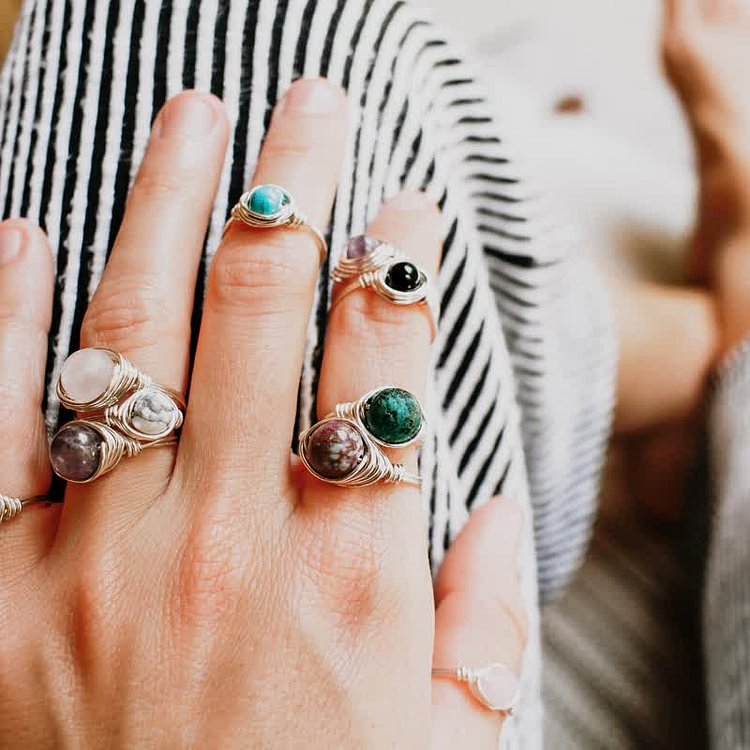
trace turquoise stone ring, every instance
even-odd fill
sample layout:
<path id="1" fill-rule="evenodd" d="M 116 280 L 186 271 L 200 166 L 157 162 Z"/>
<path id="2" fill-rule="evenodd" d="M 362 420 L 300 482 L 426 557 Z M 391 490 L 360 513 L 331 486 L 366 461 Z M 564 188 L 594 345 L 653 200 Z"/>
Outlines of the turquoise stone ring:
<path id="1" fill-rule="evenodd" d="M 290 194 L 284 189 L 274 185 L 262 185 L 255 188 L 250 192 L 243 195 L 241 199 L 243 203 L 249 211 L 261 217 L 272 219 L 277 217 L 283 213 L 292 203 Z"/>
<path id="2" fill-rule="evenodd" d="M 306 216 L 299 211 L 290 192 L 284 188 L 274 184 L 261 184 L 243 194 L 232 209 L 230 217 L 225 226 L 224 236 L 235 221 L 254 228 L 268 229 L 277 228 L 305 229 L 312 234 L 317 244 L 321 265 L 327 256 L 328 250 L 327 243 L 322 233 L 308 221 Z"/>

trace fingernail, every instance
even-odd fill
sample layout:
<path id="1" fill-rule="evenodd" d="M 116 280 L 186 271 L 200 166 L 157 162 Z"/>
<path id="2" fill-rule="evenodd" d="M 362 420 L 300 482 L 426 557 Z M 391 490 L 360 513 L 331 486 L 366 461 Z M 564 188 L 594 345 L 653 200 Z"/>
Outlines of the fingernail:
<path id="1" fill-rule="evenodd" d="M 199 94 L 192 93 L 181 95 L 170 101 L 163 110 L 159 118 L 159 126 L 158 135 L 167 138 L 196 138 L 206 136 L 211 132 L 216 121 L 216 112 L 206 96 Z"/>
<path id="2" fill-rule="evenodd" d="M 322 79 L 308 79 L 299 81 L 292 85 L 285 95 L 282 107 L 285 111 L 294 111 L 311 114 L 322 114 L 335 111 L 339 108 L 341 101 L 341 94 L 339 89 L 333 84 Z"/>
<path id="3" fill-rule="evenodd" d="M 0 266 L 5 266 L 14 262 L 18 257 L 21 251 L 24 240 L 24 236 L 23 231 L 15 227 L 0 227 Z"/>

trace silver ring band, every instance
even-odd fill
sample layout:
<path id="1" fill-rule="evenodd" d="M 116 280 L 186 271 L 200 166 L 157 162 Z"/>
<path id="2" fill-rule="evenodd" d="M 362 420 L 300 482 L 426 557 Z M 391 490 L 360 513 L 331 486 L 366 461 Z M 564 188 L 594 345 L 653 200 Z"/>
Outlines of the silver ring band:
<path id="1" fill-rule="evenodd" d="M 26 506 L 33 503 L 46 501 L 48 498 L 45 496 L 36 496 L 23 499 L 0 494 L 0 526 L 4 522 L 20 515 Z"/>
<path id="2" fill-rule="evenodd" d="M 452 679 L 458 682 L 467 684 L 471 693 L 476 700 L 490 710 L 508 716 L 512 716 L 519 700 L 519 680 L 509 667 L 500 663 L 492 663 L 482 667 L 473 669 L 462 666 L 454 668 L 432 668 L 432 677 Z"/>
<path id="3" fill-rule="evenodd" d="M 256 187 L 242 195 L 231 211 L 230 217 L 225 226 L 222 234 L 224 238 L 234 220 L 254 228 L 265 229 L 283 227 L 294 229 L 306 229 L 312 234 L 318 247 L 320 265 L 324 262 L 328 254 L 328 245 L 322 232 L 308 221 L 306 215 L 299 210 L 290 192 L 279 186 L 271 184 L 264 184 Z"/>

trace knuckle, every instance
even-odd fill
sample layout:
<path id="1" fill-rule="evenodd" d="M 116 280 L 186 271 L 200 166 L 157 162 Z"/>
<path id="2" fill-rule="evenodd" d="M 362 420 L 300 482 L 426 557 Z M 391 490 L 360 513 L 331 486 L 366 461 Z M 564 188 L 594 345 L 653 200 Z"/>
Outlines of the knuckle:
<path id="1" fill-rule="evenodd" d="M 291 310 L 300 296 L 306 294 L 313 277 L 312 268 L 309 274 L 301 270 L 302 254 L 293 237 L 283 230 L 266 231 L 267 238 L 262 246 L 257 245 L 250 248 L 235 240 L 222 249 L 213 263 L 208 292 L 214 303 L 231 308 L 249 316 L 283 312 L 286 308 Z"/>
<path id="2" fill-rule="evenodd" d="M 14 379 L 12 382 L 8 381 L 0 382 L 0 431 L 5 436 L 12 436 L 13 454 L 27 456 L 35 454 L 39 443 L 40 436 L 36 429 L 29 429 L 29 424 L 37 424 L 39 420 L 39 404 L 30 397 L 27 383 L 20 382 Z"/>
<path id="3" fill-rule="evenodd" d="M 87 345 L 100 345 L 131 350 L 162 345 L 170 338 L 182 340 L 187 334 L 185 323 L 176 326 L 168 303 L 156 286 L 142 283 L 138 284 L 120 281 L 118 285 L 110 284 L 100 287 L 87 312 L 82 325 L 81 338 Z"/>
<path id="4" fill-rule="evenodd" d="M 297 162 L 311 157 L 321 139 L 315 135 L 318 131 L 308 127 L 288 127 L 294 123 L 285 123 L 286 127 L 280 127 L 273 131 L 263 147 L 262 157 L 270 163 L 279 162 Z"/>
<path id="5" fill-rule="evenodd" d="M 69 621 L 72 647 L 79 657 L 95 663 L 110 656 L 108 652 L 111 645 L 109 634 L 125 627 L 123 620 L 122 594 L 123 576 L 114 554 L 98 542 L 81 551 L 75 571 L 66 593 L 66 605 L 70 614 Z"/>
<path id="6" fill-rule="evenodd" d="M 381 620 L 385 611 L 392 611 L 395 602 L 399 598 L 388 576 L 381 543 L 362 528 L 360 523 L 352 519 L 327 524 L 315 534 L 304 538 L 299 548 L 304 564 L 300 567 L 310 579 L 325 608 L 337 618 L 344 629 L 358 631 L 377 621 Z"/>

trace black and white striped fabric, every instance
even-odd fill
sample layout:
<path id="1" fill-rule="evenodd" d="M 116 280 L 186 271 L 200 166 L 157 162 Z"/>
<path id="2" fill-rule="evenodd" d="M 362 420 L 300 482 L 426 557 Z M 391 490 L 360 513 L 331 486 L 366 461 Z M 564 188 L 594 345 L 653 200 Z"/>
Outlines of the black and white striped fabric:
<path id="1" fill-rule="evenodd" d="M 26 215 L 46 229 L 56 253 L 57 283 L 48 371 L 51 385 L 69 351 L 75 350 L 86 304 L 97 285 L 123 214 L 126 196 L 143 153 L 152 120 L 165 99 L 188 87 L 212 91 L 225 101 L 234 130 L 205 245 L 204 272 L 212 260 L 228 210 L 249 181 L 274 103 L 296 77 L 326 76 L 342 83 L 349 93 L 352 128 L 329 233 L 334 263 L 349 235 L 361 232 L 385 199 L 405 188 L 425 190 L 441 205 L 445 223 L 444 253 L 439 281 L 441 316 L 426 406 L 431 426 L 422 456 L 425 507 L 429 510 L 432 565 L 436 568 L 473 507 L 497 493 L 513 495 L 533 508 L 534 541 L 529 534 L 521 565 L 533 631 L 523 678 L 525 700 L 514 727 L 505 733 L 507 743 L 535 747 L 540 741 L 537 584 L 544 598 L 558 592 L 577 565 L 588 541 L 613 402 L 615 346 L 605 293 L 521 175 L 511 150 L 501 138 L 502 100 L 495 107 L 460 54 L 427 19 L 399 0 L 26 0 L 0 83 L 0 207 L 3 217 Z M 303 427 L 311 421 L 330 290 L 326 267 L 321 274 L 300 391 L 299 422 Z M 59 404 L 50 385 L 46 407 L 50 430 L 59 422 Z M 206 274 L 202 273 L 196 292 L 197 318 Z"/>

